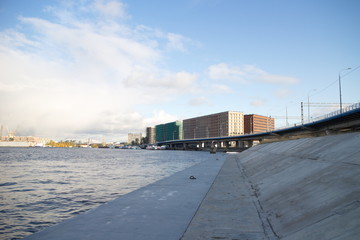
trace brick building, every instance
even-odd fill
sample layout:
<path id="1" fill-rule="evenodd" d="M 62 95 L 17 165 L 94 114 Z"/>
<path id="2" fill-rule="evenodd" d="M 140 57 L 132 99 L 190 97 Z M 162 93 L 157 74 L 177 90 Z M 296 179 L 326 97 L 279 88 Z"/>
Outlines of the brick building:
<path id="1" fill-rule="evenodd" d="M 184 139 L 192 139 L 203 138 L 220 137 L 229 136 L 244 135 L 244 114 L 241 112 L 232 111 L 223 112 L 204 116 L 197 117 L 189 119 L 183 120 Z"/>
<path id="2" fill-rule="evenodd" d="M 275 119 L 273 118 L 268 117 L 255 114 L 250 114 L 248 115 L 244 115 L 244 133 L 247 134 L 254 134 L 258 133 L 267 132 L 274 130 L 275 126 Z"/>

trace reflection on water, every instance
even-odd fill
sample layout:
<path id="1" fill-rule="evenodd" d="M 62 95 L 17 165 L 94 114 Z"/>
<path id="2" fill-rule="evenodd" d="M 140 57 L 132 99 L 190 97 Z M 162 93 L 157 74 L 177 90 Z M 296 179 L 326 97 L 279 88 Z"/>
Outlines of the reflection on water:
<path id="1" fill-rule="evenodd" d="M 208 152 L 166 151 L 124 150 L 117 149 L 47 148 L 0 148 L 0 239 L 18 239 L 99 205 L 141 187 L 177 172 L 209 158 Z"/>

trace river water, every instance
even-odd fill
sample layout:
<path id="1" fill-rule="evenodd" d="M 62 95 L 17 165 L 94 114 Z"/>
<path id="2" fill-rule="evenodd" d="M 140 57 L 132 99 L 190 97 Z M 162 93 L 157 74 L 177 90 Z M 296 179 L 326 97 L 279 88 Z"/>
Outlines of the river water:
<path id="1" fill-rule="evenodd" d="M 0 239 L 6 240 L 13 239 L 19 239 L 88 210 L 130 192 L 208 159 L 212 156 L 207 152 L 183 151 L 128 150 L 118 149 L 64 148 L 0 148 Z"/>

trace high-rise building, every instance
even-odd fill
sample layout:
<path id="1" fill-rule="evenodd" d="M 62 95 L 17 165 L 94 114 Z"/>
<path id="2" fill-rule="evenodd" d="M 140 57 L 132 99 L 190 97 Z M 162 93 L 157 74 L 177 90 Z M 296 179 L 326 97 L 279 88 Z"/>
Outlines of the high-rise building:
<path id="1" fill-rule="evenodd" d="M 147 143 L 150 144 L 154 144 L 155 142 L 155 128 L 151 127 L 147 127 L 146 130 Z"/>
<path id="2" fill-rule="evenodd" d="M 174 121 L 176 122 L 172 122 L 164 124 L 156 125 L 155 128 L 155 136 L 156 142 L 159 142 L 173 140 L 178 140 L 183 139 L 183 128 L 182 121 Z"/>
<path id="3" fill-rule="evenodd" d="M 242 112 L 232 111 L 226 111 L 228 112 L 223 112 L 194 118 L 183 120 L 184 139 L 208 138 L 215 137 L 221 137 L 243 135 L 244 133 L 244 115 Z"/>
<path id="4" fill-rule="evenodd" d="M 134 144 L 132 143 L 139 144 L 141 143 L 142 135 L 141 133 L 128 133 L 128 144 Z"/>
<path id="5" fill-rule="evenodd" d="M 254 134 L 258 133 L 267 132 L 274 130 L 275 126 L 275 122 L 274 118 L 272 118 L 255 114 L 244 115 L 244 133 L 247 134 Z"/>

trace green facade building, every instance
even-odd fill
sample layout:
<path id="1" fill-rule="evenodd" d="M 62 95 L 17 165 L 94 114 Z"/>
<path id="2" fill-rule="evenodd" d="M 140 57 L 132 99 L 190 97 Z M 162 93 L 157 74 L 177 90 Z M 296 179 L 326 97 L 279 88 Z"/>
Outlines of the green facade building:
<path id="1" fill-rule="evenodd" d="M 171 122 L 169 123 L 157 125 L 155 126 L 156 142 L 168 141 L 173 140 L 178 140 L 182 139 L 183 134 L 182 121 L 174 121 L 176 122 Z"/>

